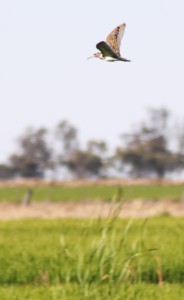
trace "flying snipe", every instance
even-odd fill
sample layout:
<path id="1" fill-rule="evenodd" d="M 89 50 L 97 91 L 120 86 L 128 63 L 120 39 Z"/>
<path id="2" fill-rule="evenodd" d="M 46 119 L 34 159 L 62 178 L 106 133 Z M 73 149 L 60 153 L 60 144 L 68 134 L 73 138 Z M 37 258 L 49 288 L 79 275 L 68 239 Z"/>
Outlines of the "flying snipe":
<path id="1" fill-rule="evenodd" d="M 99 42 L 96 46 L 97 49 L 101 51 L 101 52 L 96 53 L 91 57 L 90 58 L 94 57 L 111 62 L 117 61 L 121 61 L 130 62 L 128 59 L 121 57 L 120 50 L 121 41 L 125 30 L 126 24 L 124 23 L 118 26 L 107 36 L 106 41 Z"/>

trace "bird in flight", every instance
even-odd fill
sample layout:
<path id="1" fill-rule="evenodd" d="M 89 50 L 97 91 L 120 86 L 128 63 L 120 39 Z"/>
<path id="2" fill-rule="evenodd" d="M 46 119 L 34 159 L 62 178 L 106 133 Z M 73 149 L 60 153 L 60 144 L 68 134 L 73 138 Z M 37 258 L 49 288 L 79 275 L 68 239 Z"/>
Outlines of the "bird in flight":
<path id="1" fill-rule="evenodd" d="M 107 36 L 106 41 L 102 41 L 97 44 L 96 47 L 96 48 L 101 51 L 92 55 L 94 56 L 88 58 L 90 58 L 95 57 L 109 62 L 120 61 L 131 62 L 128 59 L 121 57 L 120 50 L 121 41 L 125 30 L 126 24 L 124 23 L 118 26 Z"/>

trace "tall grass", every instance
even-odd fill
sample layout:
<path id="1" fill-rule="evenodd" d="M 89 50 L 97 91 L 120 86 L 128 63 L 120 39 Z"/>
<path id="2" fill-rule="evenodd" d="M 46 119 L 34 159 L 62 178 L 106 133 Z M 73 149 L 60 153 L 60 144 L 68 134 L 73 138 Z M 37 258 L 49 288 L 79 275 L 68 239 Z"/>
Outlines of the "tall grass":
<path id="1" fill-rule="evenodd" d="M 93 227 L 93 222 L 84 229 L 81 237 L 78 237 L 78 242 L 73 245 L 71 243 L 67 243 L 63 234 L 61 237 L 61 247 L 65 262 L 65 266 L 67 271 L 66 278 L 67 283 L 76 282 L 81 285 L 91 284 L 94 282 L 111 284 L 125 282 L 131 282 L 141 280 L 140 264 L 141 264 L 140 260 L 149 255 L 151 252 L 156 250 L 156 248 L 152 248 L 148 249 L 144 247 L 141 236 L 133 241 L 132 245 L 127 247 L 126 242 L 128 238 L 129 231 L 132 225 L 132 221 L 128 221 L 122 229 L 120 234 L 117 235 L 117 228 L 116 224 L 117 220 L 117 212 L 116 209 L 110 217 L 105 221 L 99 220 L 98 229 L 98 234 L 88 241 L 87 247 L 84 247 L 84 241 L 88 236 Z M 148 258 L 152 260 L 152 255 Z"/>

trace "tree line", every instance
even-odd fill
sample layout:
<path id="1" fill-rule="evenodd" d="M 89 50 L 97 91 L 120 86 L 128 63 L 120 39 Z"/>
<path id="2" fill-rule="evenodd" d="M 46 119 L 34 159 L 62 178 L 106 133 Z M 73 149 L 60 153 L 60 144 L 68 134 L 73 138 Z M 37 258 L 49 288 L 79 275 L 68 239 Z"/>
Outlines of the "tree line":
<path id="1" fill-rule="evenodd" d="M 68 171 L 71 177 L 78 178 L 106 178 L 115 174 L 118 176 L 135 178 L 146 177 L 154 177 L 163 178 L 166 174 L 170 174 L 182 171 L 184 167 L 184 124 L 173 121 L 171 112 L 165 108 L 148 108 L 146 119 L 140 121 L 128 132 L 122 133 L 119 144 L 114 148 L 113 153 L 109 153 L 107 141 L 101 140 L 88 140 L 83 148 L 80 145 L 79 134 L 77 128 L 67 120 L 62 120 L 51 133 L 47 128 L 27 129 L 18 139 L 18 151 L 11 154 L 6 163 L 0 164 L 0 179 L 7 179 L 20 177 L 27 178 L 44 178 L 47 171 L 56 174 L 62 168 Z"/>

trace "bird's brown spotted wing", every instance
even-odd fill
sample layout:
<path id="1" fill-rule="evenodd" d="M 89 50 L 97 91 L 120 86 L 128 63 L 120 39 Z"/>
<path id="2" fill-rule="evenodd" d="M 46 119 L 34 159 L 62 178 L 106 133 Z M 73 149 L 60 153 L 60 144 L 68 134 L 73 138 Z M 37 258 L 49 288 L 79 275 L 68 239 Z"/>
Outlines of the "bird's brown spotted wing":
<path id="1" fill-rule="evenodd" d="M 120 47 L 122 38 L 125 30 L 126 24 L 124 23 L 118 26 L 107 36 L 106 41 L 107 43 L 118 56 L 120 56 Z"/>

